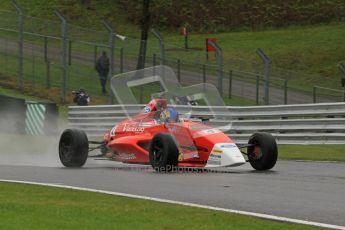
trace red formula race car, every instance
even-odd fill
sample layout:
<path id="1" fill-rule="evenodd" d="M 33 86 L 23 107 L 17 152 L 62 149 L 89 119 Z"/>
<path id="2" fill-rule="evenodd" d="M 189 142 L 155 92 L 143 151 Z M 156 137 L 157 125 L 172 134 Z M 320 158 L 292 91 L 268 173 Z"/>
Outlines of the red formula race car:
<path id="1" fill-rule="evenodd" d="M 151 101 L 140 113 L 132 117 L 128 118 L 117 124 L 111 129 L 104 134 L 104 139 L 98 147 L 102 150 L 100 156 L 110 160 L 119 161 L 124 163 L 151 164 L 156 171 L 169 171 L 183 167 L 209 168 L 216 167 L 230 167 L 242 165 L 248 161 L 255 170 L 269 170 L 276 164 L 278 151 L 275 139 L 269 133 L 256 133 L 252 135 L 246 145 L 236 145 L 233 140 L 219 129 L 210 126 L 203 122 L 181 117 L 174 106 L 168 106 L 167 99 L 161 98 L 157 98 Z M 87 136 L 83 131 L 74 129 L 67 129 L 62 133 L 59 145 L 59 156 L 63 165 L 67 167 L 80 167 L 84 165 L 88 157 L 89 151 L 95 148 L 89 149 L 89 142 Z M 239 149 L 248 149 L 244 152 Z"/>
<path id="2" fill-rule="evenodd" d="M 240 166 L 247 161 L 257 170 L 269 170 L 274 166 L 277 160 L 277 146 L 275 140 L 269 133 L 256 133 L 252 135 L 246 145 L 236 145 L 232 139 L 222 131 L 231 130 L 231 123 L 232 119 L 217 87 L 211 84 L 199 84 L 183 87 L 171 68 L 161 65 L 117 75 L 111 78 L 110 84 L 112 92 L 128 117 L 105 133 L 102 142 L 88 141 L 87 135 L 82 130 L 68 129 L 63 132 L 59 145 L 59 154 L 62 164 L 68 167 L 82 167 L 88 158 L 92 156 L 89 152 L 100 147 L 102 154 L 95 156 L 126 163 L 149 164 L 157 171 L 170 171 L 175 168 L 190 167 L 203 168 Z M 141 101 L 144 95 L 150 95 L 152 100 L 136 115 L 130 117 L 130 112 L 126 110 L 126 105 L 134 105 Z M 93 148 L 89 148 L 90 143 L 99 145 Z M 224 122 L 218 127 L 214 126 L 219 121 Z M 247 151 L 240 151 L 240 149 L 247 149 Z M 215 122 L 211 127 L 210 122 Z M 140 97 L 140 101 L 136 95 Z"/>

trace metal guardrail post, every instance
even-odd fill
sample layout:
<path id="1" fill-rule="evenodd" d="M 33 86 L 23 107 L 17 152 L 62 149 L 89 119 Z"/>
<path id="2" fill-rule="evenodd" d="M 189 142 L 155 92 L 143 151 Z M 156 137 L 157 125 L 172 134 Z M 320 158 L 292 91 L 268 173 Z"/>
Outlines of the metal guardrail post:
<path id="1" fill-rule="evenodd" d="M 62 48 L 61 57 L 61 98 L 62 102 L 65 102 L 67 87 L 67 23 L 65 19 L 59 12 L 55 10 L 54 12 L 57 17 L 61 20 L 61 50 Z"/>
<path id="2" fill-rule="evenodd" d="M 316 86 L 313 86 L 313 103 L 316 103 Z"/>
<path id="3" fill-rule="evenodd" d="M 231 69 L 229 72 L 229 80 L 228 93 L 228 97 L 231 98 L 232 98 L 232 86 L 233 72 Z"/>
<path id="4" fill-rule="evenodd" d="M 154 29 L 151 29 L 151 31 L 159 41 L 160 47 L 160 65 L 164 65 L 165 61 L 165 54 L 164 39 L 158 31 Z"/>
<path id="5" fill-rule="evenodd" d="M 110 68 L 109 75 L 112 77 L 114 74 L 114 52 L 115 42 L 113 29 L 110 26 L 105 20 L 100 21 L 107 30 L 109 34 L 109 45 L 110 53 L 109 57 L 110 61 Z M 111 88 L 110 90 L 110 103 L 113 104 L 114 102 L 114 98 Z"/>
<path id="6" fill-rule="evenodd" d="M 265 94 L 264 98 L 266 106 L 267 105 L 269 105 L 269 88 L 270 82 L 269 84 L 270 78 L 270 60 L 268 56 L 259 48 L 256 51 L 257 55 L 263 60 L 264 64 L 264 69 L 265 89 Z"/>
<path id="7" fill-rule="evenodd" d="M 12 4 L 16 10 L 18 14 L 18 72 L 17 81 L 17 85 L 21 90 L 23 87 L 23 81 L 24 83 L 23 76 L 23 38 L 24 14 L 22 10 L 19 6 L 15 0 L 12 0 Z"/>
<path id="8" fill-rule="evenodd" d="M 216 49 L 216 57 L 217 63 L 218 81 L 218 89 L 221 96 L 223 96 L 223 61 L 222 50 L 220 46 L 217 43 L 210 40 L 209 39 L 208 44 L 209 44 Z"/>

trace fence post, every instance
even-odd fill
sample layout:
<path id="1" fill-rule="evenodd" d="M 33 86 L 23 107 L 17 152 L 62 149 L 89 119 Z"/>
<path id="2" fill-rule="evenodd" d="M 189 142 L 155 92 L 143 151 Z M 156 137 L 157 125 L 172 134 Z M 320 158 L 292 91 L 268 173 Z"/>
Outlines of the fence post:
<path id="1" fill-rule="evenodd" d="M 47 62 L 48 58 L 48 38 L 46 37 L 44 37 L 44 61 Z"/>
<path id="2" fill-rule="evenodd" d="M 66 90 L 67 84 L 67 54 L 67 24 L 65 19 L 59 12 L 55 10 L 54 12 L 57 17 L 61 20 L 61 50 L 62 48 L 61 57 L 61 98 L 62 102 L 65 102 L 66 94 L 67 88 Z"/>
<path id="3" fill-rule="evenodd" d="M 18 72 L 17 81 L 17 85 L 21 90 L 23 87 L 23 44 L 23 33 L 24 15 L 22 10 L 19 6 L 15 0 L 12 0 L 12 4 L 16 10 L 18 14 Z"/>
<path id="4" fill-rule="evenodd" d="M 151 29 L 151 31 L 156 37 L 159 41 L 160 45 L 160 65 L 164 65 L 165 61 L 165 54 L 164 39 L 159 32 L 154 29 Z"/>
<path id="5" fill-rule="evenodd" d="M 267 105 L 269 105 L 269 88 L 270 82 L 269 84 L 270 78 L 270 60 L 266 54 L 259 48 L 256 51 L 256 52 L 261 59 L 263 60 L 264 64 L 264 70 L 265 88 L 265 95 L 264 97 L 266 106 Z"/>
<path id="6" fill-rule="evenodd" d="M 260 81 L 259 83 L 260 79 L 258 78 L 260 78 L 257 74 L 256 79 L 256 105 L 259 105 L 259 87 Z"/>
<path id="7" fill-rule="evenodd" d="M 124 62 L 123 61 L 123 55 L 124 51 L 123 47 L 121 47 L 120 52 L 120 73 L 123 73 L 123 66 Z"/>
<path id="8" fill-rule="evenodd" d="M 177 72 L 178 82 L 181 83 L 181 63 L 180 59 L 177 59 Z"/>
<path id="9" fill-rule="evenodd" d="M 68 65 L 71 65 L 71 58 L 72 46 L 72 42 L 73 41 L 69 40 L 68 47 Z"/>
<path id="10" fill-rule="evenodd" d="M 51 85 L 50 84 L 50 60 L 47 59 L 45 63 L 46 63 L 46 78 L 47 76 L 46 81 L 46 85 L 48 89 L 49 89 Z"/>
<path id="11" fill-rule="evenodd" d="M 106 28 L 109 33 L 109 40 L 110 58 L 110 69 L 109 74 L 112 78 L 114 71 L 114 48 L 115 44 L 114 34 L 112 29 L 108 23 L 104 20 L 101 21 L 101 22 L 105 28 Z M 111 87 L 110 88 L 110 103 L 112 104 L 114 103 L 114 99 Z"/>
<path id="12" fill-rule="evenodd" d="M 35 81 L 35 74 L 36 76 L 35 71 L 36 64 L 35 61 L 36 63 L 35 57 L 34 55 L 32 58 L 32 86 L 34 89 L 36 84 Z"/>
<path id="13" fill-rule="evenodd" d="M 287 104 L 287 93 L 288 91 L 287 90 L 288 86 L 287 88 L 288 82 L 288 80 L 285 80 L 284 83 L 284 104 Z"/>
<path id="14" fill-rule="evenodd" d="M 228 98 L 232 98 L 232 86 L 233 72 L 231 69 L 229 72 L 229 79 L 228 94 Z"/>
<path id="15" fill-rule="evenodd" d="M 343 94 L 343 100 L 345 103 L 345 80 L 344 76 L 341 80 L 341 83 L 344 91 Z M 345 73 L 345 65 L 342 63 L 338 63 L 337 66 L 342 72 L 344 75 Z"/>
<path id="16" fill-rule="evenodd" d="M 206 65 L 204 64 L 202 65 L 203 77 L 203 82 L 205 85 L 206 81 Z"/>
<path id="17" fill-rule="evenodd" d="M 96 68 L 97 62 L 97 57 L 98 49 L 97 45 L 94 45 L 94 68 Z"/>
<path id="18" fill-rule="evenodd" d="M 221 96 L 223 97 L 223 61 L 222 50 L 221 48 L 216 42 L 209 40 L 208 43 L 209 44 L 215 48 L 216 50 L 217 69 L 218 75 L 218 90 Z"/>
<path id="19" fill-rule="evenodd" d="M 156 64 L 156 54 L 154 52 L 153 57 L 153 66 L 156 66 L 157 62 Z"/>
<path id="20" fill-rule="evenodd" d="M 313 103 L 316 103 L 316 86 L 313 86 Z"/>

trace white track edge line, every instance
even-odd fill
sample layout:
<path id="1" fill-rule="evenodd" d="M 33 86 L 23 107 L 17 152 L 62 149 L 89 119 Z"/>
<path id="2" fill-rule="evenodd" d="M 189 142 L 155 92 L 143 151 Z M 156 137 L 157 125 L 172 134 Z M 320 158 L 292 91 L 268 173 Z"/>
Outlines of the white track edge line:
<path id="1" fill-rule="evenodd" d="M 176 204 L 191 207 L 201 208 L 206 209 L 231 213 L 244 215 L 256 217 L 266 219 L 284 222 L 307 225 L 312 226 L 332 229 L 345 230 L 345 226 L 341 226 L 323 223 L 309 221 L 290 218 L 276 216 L 274 215 L 263 214 L 254 212 L 250 212 L 223 208 L 197 204 L 193 203 L 184 202 L 152 197 L 116 192 L 94 189 L 65 185 L 50 183 L 33 182 L 29 181 L 10 180 L 0 179 L 0 182 L 17 183 L 25 184 L 46 186 L 50 187 L 63 188 L 82 191 L 92 192 L 118 196 L 132 198 L 147 200 L 159 202 L 163 203 Z"/>

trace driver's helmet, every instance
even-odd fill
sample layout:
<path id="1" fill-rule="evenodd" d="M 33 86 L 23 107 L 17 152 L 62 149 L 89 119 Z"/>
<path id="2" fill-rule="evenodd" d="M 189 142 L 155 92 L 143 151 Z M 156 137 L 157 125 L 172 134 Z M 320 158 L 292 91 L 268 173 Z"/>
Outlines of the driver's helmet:
<path id="1" fill-rule="evenodd" d="M 166 99 L 156 98 L 158 99 L 153 99 L 147 104 L 143 110 L 143 113 L 149 113 L 155 111 L 161 111 L 167 108 L 167 101 Z"/>

